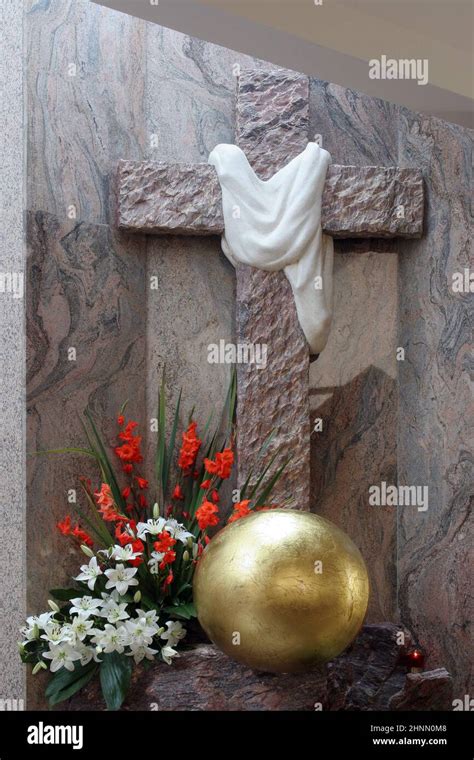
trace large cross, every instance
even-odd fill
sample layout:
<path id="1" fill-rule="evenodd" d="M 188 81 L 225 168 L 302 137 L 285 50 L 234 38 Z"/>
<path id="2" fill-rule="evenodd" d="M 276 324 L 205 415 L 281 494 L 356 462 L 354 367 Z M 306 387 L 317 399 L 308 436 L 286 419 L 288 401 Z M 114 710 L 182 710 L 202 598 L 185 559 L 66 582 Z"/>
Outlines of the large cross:
<path id="1" fill-rule="evenodd" d="M 253 364 L 239 364 L 237 368 L 237 450 L 240 482 L 244 480 L 262 443 L 271 431 L 275 431 L 268 454 L 277 449 L 281 457 L 292 456 L 291 465 L 274 492 L 274 500 L 290 497 L 300 509 L 310 509 L 310 464 L 309 351 L 298 321 L 291 288 L 283 272 L 271 273 L 240 265 L 237 269 L 237 339 L 239 343 L 268 344 L 267 369 L 257 369 Z M 220 187 L 214 167 L 204 164 L 171 163 L 120 161 L 118 176 L 118 224 L 120 228 L 144 234 L 214 235 L 222 233 L 224 228 Z M 423 222 L 423 186 L 421 172 L 411 169 L 330 165 L 328 170 L 322 204 L 322 230 L 336 238 L 421 237 Z M 304 149 L 309 139 L 309 79 L 305 76 L 283 70 L 269 72 L 245 71 L 239 75 L 236 108 L 236 143 L 242 148 L 255 171 L 263 179 L 267 179 Z"/>

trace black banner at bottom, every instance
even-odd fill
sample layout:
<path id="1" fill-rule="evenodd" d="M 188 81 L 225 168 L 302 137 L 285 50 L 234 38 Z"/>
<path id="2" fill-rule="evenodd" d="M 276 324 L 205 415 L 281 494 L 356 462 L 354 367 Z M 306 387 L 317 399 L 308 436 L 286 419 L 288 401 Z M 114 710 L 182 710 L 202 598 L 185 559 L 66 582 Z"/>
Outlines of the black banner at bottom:
<path id="1" fill-rule="evenodd" d="M 323 751 L 359 753 L 361 757 L 451 758 L 473 760 L 472 712 L 413 712 L 409 713 L 363 712 L 136 712 L 55 712 L 0 712 L 0 760 L 14 760 L 18 758 L 123 757 L 130 752 L 132 757 L 144 753 L 183 753 L 192 757 L 196 752 L 212 752 L 214 741 L 220 754 L 248 751 L 250 746 L 258 752 L 258 737 L 265 747 L 265 754 L 276 745 L 282 750 L 290 744 L 295 752 L 312 747 L 311 754 L 318 755 Z"/>

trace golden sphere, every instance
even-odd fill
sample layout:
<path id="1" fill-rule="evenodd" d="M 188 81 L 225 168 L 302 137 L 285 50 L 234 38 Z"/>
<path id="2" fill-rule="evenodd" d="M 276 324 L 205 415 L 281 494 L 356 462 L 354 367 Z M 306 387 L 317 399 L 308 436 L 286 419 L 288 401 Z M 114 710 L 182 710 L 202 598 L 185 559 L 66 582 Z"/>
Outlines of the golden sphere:
<path id="1" fill-rule="evenodd" d="M 230 657 L 255 669 L 272 672 L 293 672 L 305 670 L 334 658 L 350 644 L 362 625 L 367 608 L 369 589 L 366 567 L 359 550 L 345 533 L 329 521 L 315 514 L 284 509 L 257 512 L 228 525 L 214 536 L 203 553 L 196 569 L 194 584 L 194 598 L 200 623 L 211 640 Z"/>

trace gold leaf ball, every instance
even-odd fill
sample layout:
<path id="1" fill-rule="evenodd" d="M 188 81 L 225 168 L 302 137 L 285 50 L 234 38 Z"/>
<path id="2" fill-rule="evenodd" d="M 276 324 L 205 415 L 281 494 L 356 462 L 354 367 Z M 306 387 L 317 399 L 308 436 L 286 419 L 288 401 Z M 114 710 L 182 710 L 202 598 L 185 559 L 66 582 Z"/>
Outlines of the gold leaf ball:
<path id="1" fill-rule="evenodd" d="M 367 610 L 369 586 L 365 563 L 357 547 L 345 533 L 329 521 L 315 514 L 283 509 L 275 509 L 256 513 L 228 525 L 212 538 L 197 565 L 194 582 L 194 598 L 200 623 L 211 640 L 230 657 L 257 670 L 273 672 L 294 672 L 306 670 L 330 660 L 342 652 L 352 641 L 361 627 Z"/>

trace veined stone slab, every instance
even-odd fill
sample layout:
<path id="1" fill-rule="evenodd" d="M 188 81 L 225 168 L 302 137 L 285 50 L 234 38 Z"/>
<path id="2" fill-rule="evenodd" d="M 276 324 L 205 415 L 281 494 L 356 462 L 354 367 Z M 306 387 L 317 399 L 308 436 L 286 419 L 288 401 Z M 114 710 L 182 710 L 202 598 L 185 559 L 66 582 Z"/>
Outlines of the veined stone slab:
<path id="1" fill-rule="evenodd" d="M 118 177 L 118 226 L 124 229 L 150 234 L 221 235 L 224 228 L 220 187 L 215 169 L 207 164 L 171 164 L 155 162 L 140 162 L 124 160 L 119 162 Z M 421 237 L 423 223 L 423 184 L 421 172 L 416 169 L 401 169 L 394 167 L 363 167 L 331 165 L 328 170 L 322 204 L 322 222 L 324 231 L 336 238 L 359 237 Z"/>

